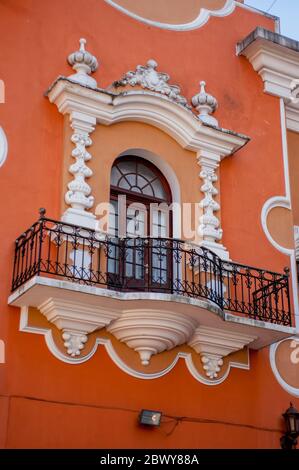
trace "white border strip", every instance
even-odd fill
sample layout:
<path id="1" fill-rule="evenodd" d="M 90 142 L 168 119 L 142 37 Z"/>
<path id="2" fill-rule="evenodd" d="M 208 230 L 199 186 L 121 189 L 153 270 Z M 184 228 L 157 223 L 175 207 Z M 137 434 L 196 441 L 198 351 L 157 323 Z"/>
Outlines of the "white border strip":
<path id="1" fill-rule="evenodd" d="M 2 127 L 0 125 L 0 167 L 3 165 L 7 157 L 8 151 L 8 144 L 7 140 L 6 135 Z"/>
<path id="2" fill-rule="evenodd" d="M 296 253 L 295 249 L 291 250 L 280 246 L 276 242 L 271 236 L 267 227 L 267 218 L 268 214 L 273 207 L 284 207 L 291 210 L 291 195 L 289 171 L 287 138 L 286 113 L 284 102 L 282 98 L 280 100 L 281 123 L 283 156 L 285 183 L 286 197 L 274 197 L 266 202 L 263 208 L 261 217 L 264 231 L 271 244 L 279 251 L 290 256 L 291 265 L 292 281 L 295 323 L 296 331 L 299 334 L 299 318 L 298 295 L 297 274 L 296 257 Z M 299 390 L 286 383 L 282 378 L 276 366 L 275 357 L 278 346 L 286 339 L 270 346 L 269 352 L 270 364 L 274 375 L 280 385 L 289 393 L 299 398 Z M 293 337 L 294 340 L 299 338 Z"/>
<path id="3" fill-rule="evenodd" d="M 276 207 L 282 207 L 290 210 L 292 209 L 291 202 L 291 195 L 290 182 L 288 158 L 287 133 L 286 122 L 286 117 L 284 101 L 281 97 L 280 100 L 281 128 L 284 174 L 286 196 L 275 196 L 266 201 L 262 209 L 261 216 L 261 221 L 263 229 L 270 243 L 280 252 L 290 257 L 293 297 L 295 324 L 296 332 L 299 333 L 299 313 L 298 294 L 297 277 L 296 254 L 295 249 L 288 249 L 278 244 L 272 237 L 267 226 L 267 218 L 270 211 Z"/>
<path id="4" fill-rule="evenodd" d="M 270 362 L 272 370 L 277 380 L 282 387 L 283 388 L 289 393 L 299 398 L 299 388 L 297 388 L 293 387 L 286 382 L 284 380 L 281 376 L 277 368 L 275 358 L 277 349 L 279 345 L 285 341 L 294 339 L 298 342 L 298 337 L 291 337 L 293 338 L 288 338 L 281 341 L 273 345 L 271 345 L 270 350 Z"/>

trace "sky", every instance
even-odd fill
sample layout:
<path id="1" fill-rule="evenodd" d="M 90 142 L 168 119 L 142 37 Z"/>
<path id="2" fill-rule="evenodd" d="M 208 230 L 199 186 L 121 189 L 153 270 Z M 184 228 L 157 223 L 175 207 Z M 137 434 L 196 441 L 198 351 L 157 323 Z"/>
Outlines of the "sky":
<path id="1" fill-rule="evenodd" d="M 299 0 L 245 0 L 245 4 L 252 6 L 261 10 L 265 11 L 269 10 L 269 14 L 270 13 L 281 18 L 281 34 L 290 37 L 299 41 Z"/>

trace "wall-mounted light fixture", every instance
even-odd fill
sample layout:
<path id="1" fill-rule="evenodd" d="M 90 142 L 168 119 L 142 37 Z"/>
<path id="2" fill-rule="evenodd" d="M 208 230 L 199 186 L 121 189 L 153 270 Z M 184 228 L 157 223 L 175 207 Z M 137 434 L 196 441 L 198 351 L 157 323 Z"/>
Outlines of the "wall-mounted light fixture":
<path id="1" fill-rule="evenodd" d="M 282 449 L 295 449 L 297 445 L 297 438 L 299 435 L 299 413 L 297 409 L 293 407 L 293 403 L 290 403 L 290 406 L 283 415 L 282 415 L 285 421 L 286 433 L 282 436 L 280 441 Z"/>
<path id="2" fill-rule="evenodd" d="M 145 425 L 148 426 L 159 426 L 160 424 L 161 419 L 162 415 L 162 412 L 150 410 L 146 410 L 144 409 L 140 411 L 139 420 L 139 424 Z"/>

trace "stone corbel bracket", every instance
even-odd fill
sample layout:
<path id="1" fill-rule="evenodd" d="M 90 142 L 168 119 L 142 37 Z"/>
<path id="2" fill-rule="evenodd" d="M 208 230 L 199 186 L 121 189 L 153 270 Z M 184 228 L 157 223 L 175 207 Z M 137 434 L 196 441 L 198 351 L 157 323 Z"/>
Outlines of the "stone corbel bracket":
<path id="1" fill-rule="evenodd" d="M 97 305 L 85 302 L 83 303 L 57 298 L 49 298 L 44 302 L 38 306 L 38 310 L 46 317 L 49 322 L 55 325 L 58 329 L 62 331 L 62 337 L 64 341 L 64 345 L 68 354 L 73 357 L 80 356 L 82 350 L 88 339 L 87 335 L 108 325 L 114 320 L 119 317 L 120 313 L 109 309 L 104 309 Z"/>
<path id="2" fill-rule="evenodd" d="M 188 344 L 200 355 L 206 375 L 211 379 L 216 379 L 223 365 L 223 358 L 243 348 L 253 342 L 256 338 L 255 336 L 242 334 L 234 332 L 201 326 L 196 329 L 194 334 Z"/>
<path id="3" fill-rule="evenodd" d="M 189 345 L 200 356 L 196 361 L 195 369 L 199 365 L 209 383 L 216 383 L 223 378 L 228 361 L 223 359 L 229 355 L 246 347 L 257 350 L 266 346 L 273 342 L 295 334 L 295 329 L 235 315 L 223 311 L 212 302 L 201 299 L 184 298 L 178 295 L 137 292 L 119 292 L 104 288 L 86 285 L 79 285 L 68 281 L 36 276 L 9 297 L 9 304 L 20 307 L 22 312 L 26 312 L 27 324 L 29 306 L 40 311 L 47 320 L 44 324 L 46 339 L 53 338 L 47 343 L 51 352 L 60 359 L 71 364 L 77 364 L 87 361 L 96 352 L 95 337 L 104 342 L 108 331 L 119 341 L 124 343 L 139 355 L 140 361 L 139 370 L 142 378 L 153 378 L 149 364 L 155 355 L 178 348 L 177 353 L 182 357 L 190 357 L 190 352 L 186 352 L 184 345 Z M 36 333 L 40 323 L 35 323 L 34 316 L 32 325 L 25 328 L 22 314 L 20 330 Z M 88 339 L 95 331 L 100 332 Z M 51 325 L 57 327 L 56 332 Z"/>
<path id="4" fill-rule="evenodd" d="M 50 297 L 37 307 L 47 320 L 60 330 L 66 353 L 72 357 L 80 357 L 88 340 L 88 335 L 93 332 L 105 328 L 119 340 L 138 353 L 143 366 L 149 365 L 152 356 L 175 348 L 186 343 L 196 351 L 200 356 L 206 376 L 211 380 L 217 379 L 224 363 L 223 358 L 244 348 L 257 339 L 256 336 L 230 331 L 202 326 L 198 320 L 191 315 L 164 310 L 148 309 L 120 310 L 107 309 L 95 303 L 78 302 L 57 297 Z"/>
<path id="5" fill-rule="evenodd" d="M 286 119 L 288 129 L 299 132 L 299 104 L 298 93 L 295 92 L 299 90 L 299 42 L 268 30 L 258 27 L 243 40 L 237 44 L 237 54 L 246 57 L 261 77 L 264 83 L 264 92 L 283 99 L 286 105 Z"/>

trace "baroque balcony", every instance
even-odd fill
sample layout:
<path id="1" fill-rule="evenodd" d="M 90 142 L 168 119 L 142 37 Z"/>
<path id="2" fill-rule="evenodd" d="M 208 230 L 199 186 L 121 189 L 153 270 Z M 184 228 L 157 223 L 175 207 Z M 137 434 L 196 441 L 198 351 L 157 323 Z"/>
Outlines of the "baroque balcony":
<path id="1" fill-rule="evenodd" d="M 43 211 L 39 220 L 16 240 L 13 271 L 12 292 L 8 303 L 20 307 L 35 307 L 61 331 L 67 353 L 72 356 L 79 356 L 87 340 L 87 334 L 105 327 L 117 338 L 139 353 L 143 365 L 147 365 L 152 355 L 186 343 L 202 356 L 202 360 L 208 362 L 207 373 L 212 379 L 224 356 L 248 346 L 253 349 L 258 349 L 293 334 L 288 272 L 281 274 L 226 261 L 207 249 L 181 240 L 158 238 L 115 238 L 98 231 L 46 218 Z"/>

